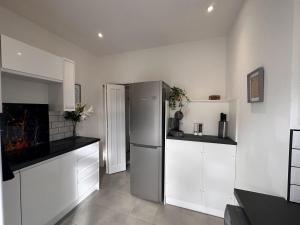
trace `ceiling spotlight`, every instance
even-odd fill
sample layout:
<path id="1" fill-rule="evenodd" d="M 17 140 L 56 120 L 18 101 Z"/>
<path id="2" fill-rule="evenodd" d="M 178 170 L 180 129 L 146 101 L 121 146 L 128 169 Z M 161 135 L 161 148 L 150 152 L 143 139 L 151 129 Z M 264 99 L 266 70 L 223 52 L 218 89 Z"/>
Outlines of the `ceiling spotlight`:
<path id="1" fill-rule="evenodd" d="M 17 55 L 20 56 L 22 55 L 22 52 L 17 52 Z"/>
<path id="2" fill-rule="evenodd" d="M 210 13 L 214 11 L 214 5 L 212 4 L 207 8 L 207 12 Z"/>
<path id="3" fill-rule="evenodd" d="M 103 34 L 102 33 L 98 33 L 98 37 L 101 38 L 103 38 Z"/>

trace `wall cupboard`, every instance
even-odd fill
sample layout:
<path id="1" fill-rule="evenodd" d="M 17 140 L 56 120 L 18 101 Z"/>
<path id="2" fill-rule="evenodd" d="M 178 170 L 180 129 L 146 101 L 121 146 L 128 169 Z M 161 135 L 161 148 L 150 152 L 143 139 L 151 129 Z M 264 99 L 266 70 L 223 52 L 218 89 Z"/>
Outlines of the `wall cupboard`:
<path id="1" fill-rule="evenodd" d="M 217 144 L 200 142 L 186 141 L 166 139 L 165 160 L 165 198 L 167 204 L 175 205 L 181 207 L 205 213 L 211 214 L 216 216 L 223 217 L 226 204 L 234 204 L 235 163 L 236 145 Z"/>
<path id="2" fill-rule="evenodd" d="M 1 57 L 0 59 L 1 77 L 3 73 L 8 75 L 12 75 L 15 77 L 25 77 L 31 79 L 35 79 L 42 82 L 46 81 L 49 85 L 49 100 L 50 110 L 65 111 L 71 111 L 75 110 L 75 63 L 68 59 L 54 55 L 45 51 L 6 36 L 1 34 Z M 2 112 L 2 107 L 0 107 L 0 112 Z"/>
<path id="3" fill-rule="evenodd" d="M 29 45 L 1 34 L 1 55 L 2 69 L 9 71 L 12 73 L 20 73 L 26 76 L 37 77 L 35 78 L 46 79 L 52 81 L 62 82 L 63 78 L 63 58 L 52 54 L 45 51 Z"/>

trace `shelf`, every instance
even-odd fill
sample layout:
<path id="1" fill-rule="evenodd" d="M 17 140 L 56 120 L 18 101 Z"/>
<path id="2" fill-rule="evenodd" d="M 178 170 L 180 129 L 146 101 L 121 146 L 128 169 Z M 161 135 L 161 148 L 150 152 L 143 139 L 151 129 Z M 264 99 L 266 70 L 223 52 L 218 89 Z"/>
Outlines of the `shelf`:
<path id="1" fill-rule="evenodd" d="M 191 103 L 194 103 L 192 102 L 197 103 L 195 102 L 202 103 L 227 103 L 230 101 L 228 100 L 190 100 Z"/>

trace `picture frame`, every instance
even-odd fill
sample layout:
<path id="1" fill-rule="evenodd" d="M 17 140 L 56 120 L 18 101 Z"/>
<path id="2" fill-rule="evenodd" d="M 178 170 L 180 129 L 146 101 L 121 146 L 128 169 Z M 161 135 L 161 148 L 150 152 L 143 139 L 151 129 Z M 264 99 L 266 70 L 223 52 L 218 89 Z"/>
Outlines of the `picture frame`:
<path id="1" fill-rule="evenodd" d="M 81 103 L 81 85 L 79 84 L 75 84 L 75 103 L 76 105 Z"/>
<path id="2" fill-rule="evenodd" d="M 247 97 L 248 103 L 255 103 L 264 102 L 264 68 L 262 67 L 259 68 L 253 71 L 247 75 Z"/>

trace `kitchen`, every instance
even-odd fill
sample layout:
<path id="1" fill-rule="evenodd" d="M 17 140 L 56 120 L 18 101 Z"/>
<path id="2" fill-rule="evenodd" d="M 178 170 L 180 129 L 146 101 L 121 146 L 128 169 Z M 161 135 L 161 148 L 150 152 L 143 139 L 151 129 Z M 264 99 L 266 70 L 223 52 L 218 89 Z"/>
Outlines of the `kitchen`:
<path id="1" fill-rule="evenodd" d="M 73 12 L 72 23 L 58 9 L 64 10 L 68 1 L 61 3 L 51 3 L 47 1 L 45 5 L 33 0 L 25 7 L 15 1 L 2 0 L 0 10 L 0 34 L 19 43 L 10 45 L 14 47 L 21 43 L 40 50 L 28 69 L 18 63 L 19 58 L 27 57 L 27 48 L 20 50 L 14 49 L 13 60 L 5 61 L 5 54 L 1 54 L 2 103 L 44 104 L 49 106 L 49 140 L 61 144 L 49 147 L 54 150 L 66 147 L 60 154 L 45 152 L 50 158 L 13 168 L 21 184 L 17 183 L 9 190 L 18 194 L 3 195 L 4 200 L 22 201 L 4 214 L 4 218 L 10 216 L 18 221 L 11 224 L 88 224 L 187 224 L 194 222 L 200 224 L 222 224 L 226 205 L 245 205 L 252 224 L 260 224 L 255 216 L 264 211 L 266 218 L 273 218 L 281 214 L 271 215 L 261 209 L 255 214 L 244 201 L 247 195 L 237 189 L 281 197 L 285 199 L 297 196 L 295 164 L 290 165 L 289 159 L 290 129 L 298 129 L 298 39 L 299 35 L 297 26 L 298 6 L 297 0 L 285 2 L 232 0 L 227 4 L 217 1 L 209 13 L 209 1 L 197 1 L 197 7 L 175 1 L 173 14 L 166 13 L 168 7 L 155 2 L 138 7 L 148 19 L 141 27 L 125 15 L 135 15 L 128 4 L 120 3 L 121 7 L 110 6 L 106 7 L 94 7 L 90 4 L 80 4 L 69 9 Z M 185 91 L 190 100 L 182 109 L 183 115 L 179 130 L 185 133 L 184 137 L 165 137 L 165 132 L 161 131 L 160 140 L 165 149 L 165 160 L 161 170 L 162 201 L 165 205 L 142 200 L 149 186 L 129 191 L 132 187 L 149 181 L 139 174 L 146 172 L 138 168 L 136 179 L 144 179 L 130 184 L 135 165 L 130 165 L 130 172 L 114 173 L 127 169 L 126 149 L 130 144 L 147 145 L 152 143 L 135 143 L 125 136 L 110 143 L 109 137 L 119 137 L 115 131 L 109 136 L 108 124 L 120 121 L 111 113 L 107 114 L 107 93 L 103 87 L 118 86 L 125 85 L 163 80 L 171 88 L 175 86 Z M 73 87 L 80 83 L 81 101 L 86 107 L 85 112 L 94 106 L 88 119 L 77 123 L 76 136 L 91 137 L 85 146 L 82 141 L 65 143 L 55 138 L 73 138 L 73 122 L 65 119 L 65 111 L 73 111 L 78 90 Z M 259 79 L 247 82 L 247 77 L 256 75 L 255 69 L 264 67 L 264 99 L 260 98 L 260 87 L 255 92 L 258 103 L 249 102 L 248 83 L 261 84 Z M 83 19 L 73 15 L 91 15 L 96 13 L 100 21 L 110 21 L 104 15 L 115 15 L 114 21 L 126 21 L 127 32 L 117 23 L 109 24 L 114 33 L 104 23 L 100 27 L 87 17 Z M 225 113 L 230 141 L 217 138 L 220 118 L 220 113 Z M 152 15 L 158 8 L 158 18 L 165 32 L 155 30 L 162 36 L 158 39 L 152 37 L 156 33 L 151 28 Z M 108 157 L 111 149 L 109 144 L 123 142 L 121 157 Z M 169 121 L 168 116 L 173 117 L 177 109 L 166 113 L 167 118 L 162 118 L 162 124 Z M 117 131 L 126 130 L 126 113 L 122 113 L 125 126 Z M 210 95 L 222 96 L 220 100 L 209 100 Z M 52 178 L 44 175 L 47 171 L 55 171 Z M 201 32 L 193 33 L 194 26 L 201 27 Z M 53 191 L 60 186 L 54 184 L 62 184 L 63 191 Z M 201 133 L 200 125 L 194 123 L 202 124 L 202 136 L 193 133 Z M 81 196 L 81 187 L 88 187 Z M 93 33 L 93 37 L 78 34 Z M 126 103 L 120 109 L 126 112 Z M 69 177 L 68 181 L 64 183 L 64 177 Z M 49 192 L 52 199 L 45 197 Z M 296 142 L 291 150 L 298 147 Z M 34 7 L 39 9 L 33 14 Z M 134 35 L 129 38 L 125 33 Z M 162 106 L 161 110 L 170 110 Z M 90 154 L 90 160 L 84 160 Z M 47 63 L 43 64 L 45 55 Z M 162 15 L 170 16 L 169 20 Z"/>

